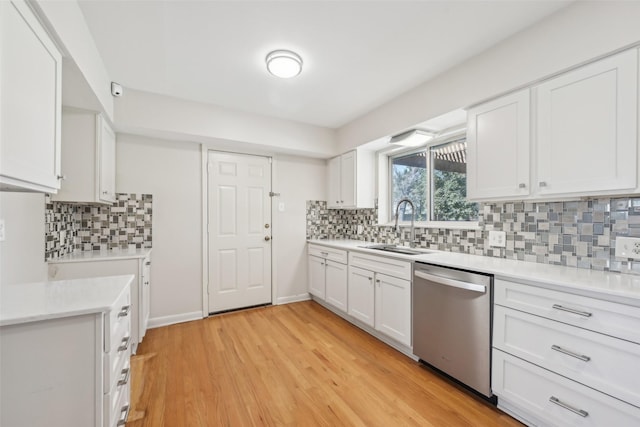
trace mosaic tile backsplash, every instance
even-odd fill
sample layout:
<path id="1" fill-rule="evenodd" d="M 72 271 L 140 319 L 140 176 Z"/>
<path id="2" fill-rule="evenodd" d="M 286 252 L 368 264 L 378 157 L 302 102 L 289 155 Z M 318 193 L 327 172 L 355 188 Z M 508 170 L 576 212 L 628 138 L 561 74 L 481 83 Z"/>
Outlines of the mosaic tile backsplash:
<path id="1" fill-rule="evenodd" d="M 640 261 L 615 257 L 615 240 L 617 236 L 640 237 L 640 198 L 602 198 L 593 200 L 558 202 L 524 202 L 486 203 L 480 205 L 478 229 L 458 229 L 416 228 L 416 245 L 423 248 L 457 252 L 598 270 L 640 274 Z M 360 210 L 328 209 L 325 201 L 307 201 L 307 238 L 330 239 L 348 238 L 378 243 L 399 244 L 408 245 L 410 238 L 410 227 L 401 227 L 402 235 L 398 236 L 390 226 L 377 226 L 377 208 Z M 491 230 L 506 231 L 506 248 L 489 247 L 487 234 Z"/>
<path id="2" fill-rule="evenodd" d="M 112 205 L 83 205 L 58 202 L 52 202 L 48 194 L 45 199 L 46 206 L 45 213 L 45 261 L 51 260 L 76 251 L 83 251 L 140 248 L 152 248 L 152 195 L 146 194 L 118 194 L 116 202 Z"/>

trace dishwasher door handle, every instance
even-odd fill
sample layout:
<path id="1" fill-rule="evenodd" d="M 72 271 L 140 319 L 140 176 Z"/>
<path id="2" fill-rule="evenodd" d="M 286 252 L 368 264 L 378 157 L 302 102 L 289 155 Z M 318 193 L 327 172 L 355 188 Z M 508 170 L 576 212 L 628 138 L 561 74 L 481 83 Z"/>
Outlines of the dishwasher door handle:
<path id="1" fill-rule="evenodd" d="M 466 282 L 435 275 L 429 274 L 425 272 L 417 270 L 419 271 L 414 271 L 414 275 L 419 278 L 431 281 L 435 283 L 458 288 L 471 291 L 482 293 L 486 293 L 486 286 Z"/>

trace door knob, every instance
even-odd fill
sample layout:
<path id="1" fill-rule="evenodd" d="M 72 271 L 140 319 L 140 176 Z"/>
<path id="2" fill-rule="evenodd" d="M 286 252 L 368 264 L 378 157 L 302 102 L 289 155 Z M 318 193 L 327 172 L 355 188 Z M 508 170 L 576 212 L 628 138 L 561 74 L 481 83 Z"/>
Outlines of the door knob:
<path id="1" fill-rule="evenodd" d="M 265 229 L 266 229 L 270 228 L 270 224 L 267 223 L 264 225 Z"/>
<path id="2" fill-rule="evenodd" d="M 271 237 L 269 236 L 265 236 L 264 239 L 266 241 L 270 241 L 271 239 Z"/>

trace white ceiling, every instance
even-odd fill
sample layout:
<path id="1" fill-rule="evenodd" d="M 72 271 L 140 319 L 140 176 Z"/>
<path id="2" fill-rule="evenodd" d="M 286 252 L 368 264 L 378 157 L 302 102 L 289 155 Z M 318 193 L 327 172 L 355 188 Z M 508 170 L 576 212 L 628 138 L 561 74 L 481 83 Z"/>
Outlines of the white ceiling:
<path id="1" fill-rule="evenodd" d="M 477 54 L 566 6 L 569 1 L 399 1 L 131 1 L 81 1 L 80 5 L 111 79 L 126 87 L 330 128 L 338 128 L 451 67 Z M 294 79 L 282 80 L 267 74 L 264 61 L 266 54 L 275 49 L 292 49 L 304 57 L 303 73 Z"/>

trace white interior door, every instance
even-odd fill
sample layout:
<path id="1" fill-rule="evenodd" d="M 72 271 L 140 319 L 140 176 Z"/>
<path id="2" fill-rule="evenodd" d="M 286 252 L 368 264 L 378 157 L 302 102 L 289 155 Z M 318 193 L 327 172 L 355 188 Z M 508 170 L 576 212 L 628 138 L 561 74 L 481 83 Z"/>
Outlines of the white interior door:
<path id="1" fill-rule="evenodd" d="M 271 201 L 269 194 L 271 190 L 271 166 L 270 159 L 265 157 L 215 152 L 210 151 L 208 155 L 208 222 L 209 313 L 270 303 L 272 298 L 271 269 Z"/>

